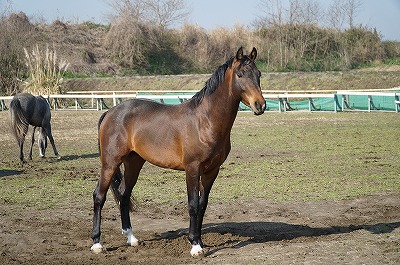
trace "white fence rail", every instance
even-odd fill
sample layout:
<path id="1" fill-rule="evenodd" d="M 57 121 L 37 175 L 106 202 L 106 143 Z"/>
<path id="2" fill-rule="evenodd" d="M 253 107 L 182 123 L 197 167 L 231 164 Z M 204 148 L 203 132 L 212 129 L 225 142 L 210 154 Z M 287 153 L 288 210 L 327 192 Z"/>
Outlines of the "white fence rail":
<path id="1" fill-rule="evenodd" d="M 197 91 L 110 91 L 81 91 L 79 92 L 71 92 L 67 94 L 57 94 L 44 96 L 49 102 L 54 110 L 68 109 L 83 110 L 102 110 L 107 107 L 105 101 L 108 100 L 108 104 L 114 106 L 127 99 L 136 98 L 142 98 L 158 100 L 162 102 L 169 100 L 175 100 L 181 102 L 185 101 L 191 98 Z M 396 112 L 400 112 L 400 92 L 387 92 L 365 91 L 338 91 L 330 93 L 315 93 L 315 91 L 308 93 L 273 93 L 278 91 L 270 91 L 262 93 L 265 99 L 279 100 L 278 111 L 284 111 L 286 110 L 290 100 L 308 99 L 308 110 L 313 111 L 313 99 L 322 98 L 329 98 L 333 99 L 333 109 L 335 112 L 339 110 L 345 111 L 345 101 L 347 95 L 368 96 L 368 111 L 371 111 L 373 104 L 372 97 L 376 96 L 387 97 L 389 101 L 393 100 L 394 108 Z M 0 99 L 0 107 L 2 111 L 8 109 L 9 104 L 13 97 L 11 96 L 2 96 Z M 69 102 L 62 102 L 64 100 Z M 85 100 L 84 104 L 81 103 Z"/>

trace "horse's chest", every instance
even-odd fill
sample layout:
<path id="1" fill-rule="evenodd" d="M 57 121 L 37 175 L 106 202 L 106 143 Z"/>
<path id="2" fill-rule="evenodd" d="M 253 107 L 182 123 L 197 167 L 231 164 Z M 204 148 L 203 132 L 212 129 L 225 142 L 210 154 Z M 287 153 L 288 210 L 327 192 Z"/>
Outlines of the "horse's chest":
<path id="1" fill-rule="evenodd" d="M 203 161 L 202 165 L 205 170 L 210 169 L 221 166 L 222 164 L 226 159 L 230 151 L 230 142 L 228 141 L 219 146 L 216 146 L 210 150 Z"/>

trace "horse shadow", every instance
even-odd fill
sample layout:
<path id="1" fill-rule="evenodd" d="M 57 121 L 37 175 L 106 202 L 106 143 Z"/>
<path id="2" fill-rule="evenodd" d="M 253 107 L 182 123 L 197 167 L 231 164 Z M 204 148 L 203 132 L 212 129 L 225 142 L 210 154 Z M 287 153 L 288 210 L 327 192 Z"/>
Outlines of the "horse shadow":
<path id="1" fill-rule="evenodd" d="M 99 157 L 99 153 L 92 153 L 90 154 L 76 155 L 72 155 L 62 156 L 62 160 L 69 161 L 81 159 L 86 159 L 95 158 Z"/>
<path id="2" fill-rule="evenodd" d="M 381 223 L 370 225 L 356 225 L 342 226 L 320 227 L 312 227 L 305 225 L 290 224 L 281 222 L 236 222 L 214 223 L 204 224 L 202 231 L 203 239 L 208 233 L 229 234 L 235 236 L 249 238 L 245 240 L 236 239 L 210 246 L 206 244 L 205 247 L 213 247 L 207 252 L 206 257 L 223 249 L 232 248 L 241 248 L 248 245 L 258 243 L 263 243 L 275 241 L 290 240 L 302 237 L 316 237 L 337 234 L 344 234 L 363 229 L 375 234 L 391 233 L 391 232 L 400 226 L 400 220 L 399 222 Z M 177 238 L 188 235 L 188 228 L 182 229 L 184 228 L 173 231 L 169 231 L 161 234 L 153 240 L 172 239 L 177 239 Z"/>
<path id="3" fill-rule="evenodd" d="M 9 176 L 18 175 L 24 173 L 24 171 L 20 170 L 14 170 L 4 169 L 0 169 L 0 178 Z"/>

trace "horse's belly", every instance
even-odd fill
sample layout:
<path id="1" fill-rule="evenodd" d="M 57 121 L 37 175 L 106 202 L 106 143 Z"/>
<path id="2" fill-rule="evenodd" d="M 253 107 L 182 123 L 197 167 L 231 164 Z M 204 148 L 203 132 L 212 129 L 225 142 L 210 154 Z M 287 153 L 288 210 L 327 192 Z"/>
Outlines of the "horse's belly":
<path id="1" fill-rule="evenodd" d="M 136 148 L 134 151 L 140 155 L 144 159 L 150 163 L 160 167 L 165 168 L 180 170 L 184 170 L 184 167 L 182 163 L 182 157 L 180 153 L 170 147 L 170 148 L 155 145 L 150 147 L 148 144 L 146 148 Z"/>

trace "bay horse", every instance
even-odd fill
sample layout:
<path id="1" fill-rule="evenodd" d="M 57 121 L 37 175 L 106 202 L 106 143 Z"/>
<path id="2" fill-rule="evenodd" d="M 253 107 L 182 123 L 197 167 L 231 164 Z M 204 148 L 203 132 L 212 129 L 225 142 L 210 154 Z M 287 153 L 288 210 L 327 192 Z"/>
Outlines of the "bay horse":
<path id="1" fill-rule="evenodd" d="M 230 136 L 232 127 L 241 101 L 250 108 L 254 114 L 259 115 L 264 113 L 266 105 L 260 86 L 260 72 L 254 63 L 258 52 L 254 47 L 249 55 L 244 55 L 242 47 L 224 64 L 220 66 L 206 83 L 203 89 L 198 92 L 189 100 L 178 105 L 166 105 L 151 100 L 137 99 L 127 100 L 104 113 L 99 120 L 99 148 L 101 164 L 101 174 L 93 194 L 94 206 L 93 228 L 92 235 L 93 243 L 91 250 L 95 253 L 100 253 L 103 247 L 100 242 L 100 235 L 101 211 L 106 199 L 106 193 L 110 186 L 120 206 L 122 233 L 127 237 L 127 245 L 135 246 L 139 244 L 133 233 L 129 213 L 131 192 L 137 181 L 139 173 L 143 165 L 147 161 L 160 167 L 185 171 L 189 214 L 190 218 L 188 238 L 192 246 L 190 254 L 195 257 L 203 255 L 203 244 L 201 238 L 201 229 L 210 191 L 219 171 L 220 167 L 227 157 L 231 149 Z M 124 165 L 125 170 L 122 176 L 120 164 Z"/>
<path id="2" fill-rule="evenodd" d="M 32 158 L 32 150 L 35 139 L 34 136 L 36 128 L 39 127 L 39 136 L 38 141 L 40 157 L 44 157 L 47 146 L 47 137 L 48 137 L 53 148 L 54 153 L 57 157 L 57 160 L 61 158 L 55 146 L 51 130 L 51 126 L 50 122 L 51 118 L 50 108 L 48 102 L 41 96 L 34 96 L 28 93 L 21 93 L 14 96 L 10 104 L 10 118 L 12 131 L 18 143 L 20 151 L 20 162 L 25 163 L 23 149 L 24 141 L 30 125 L 33 126 L 29 156 L 30 161 Z"/>

